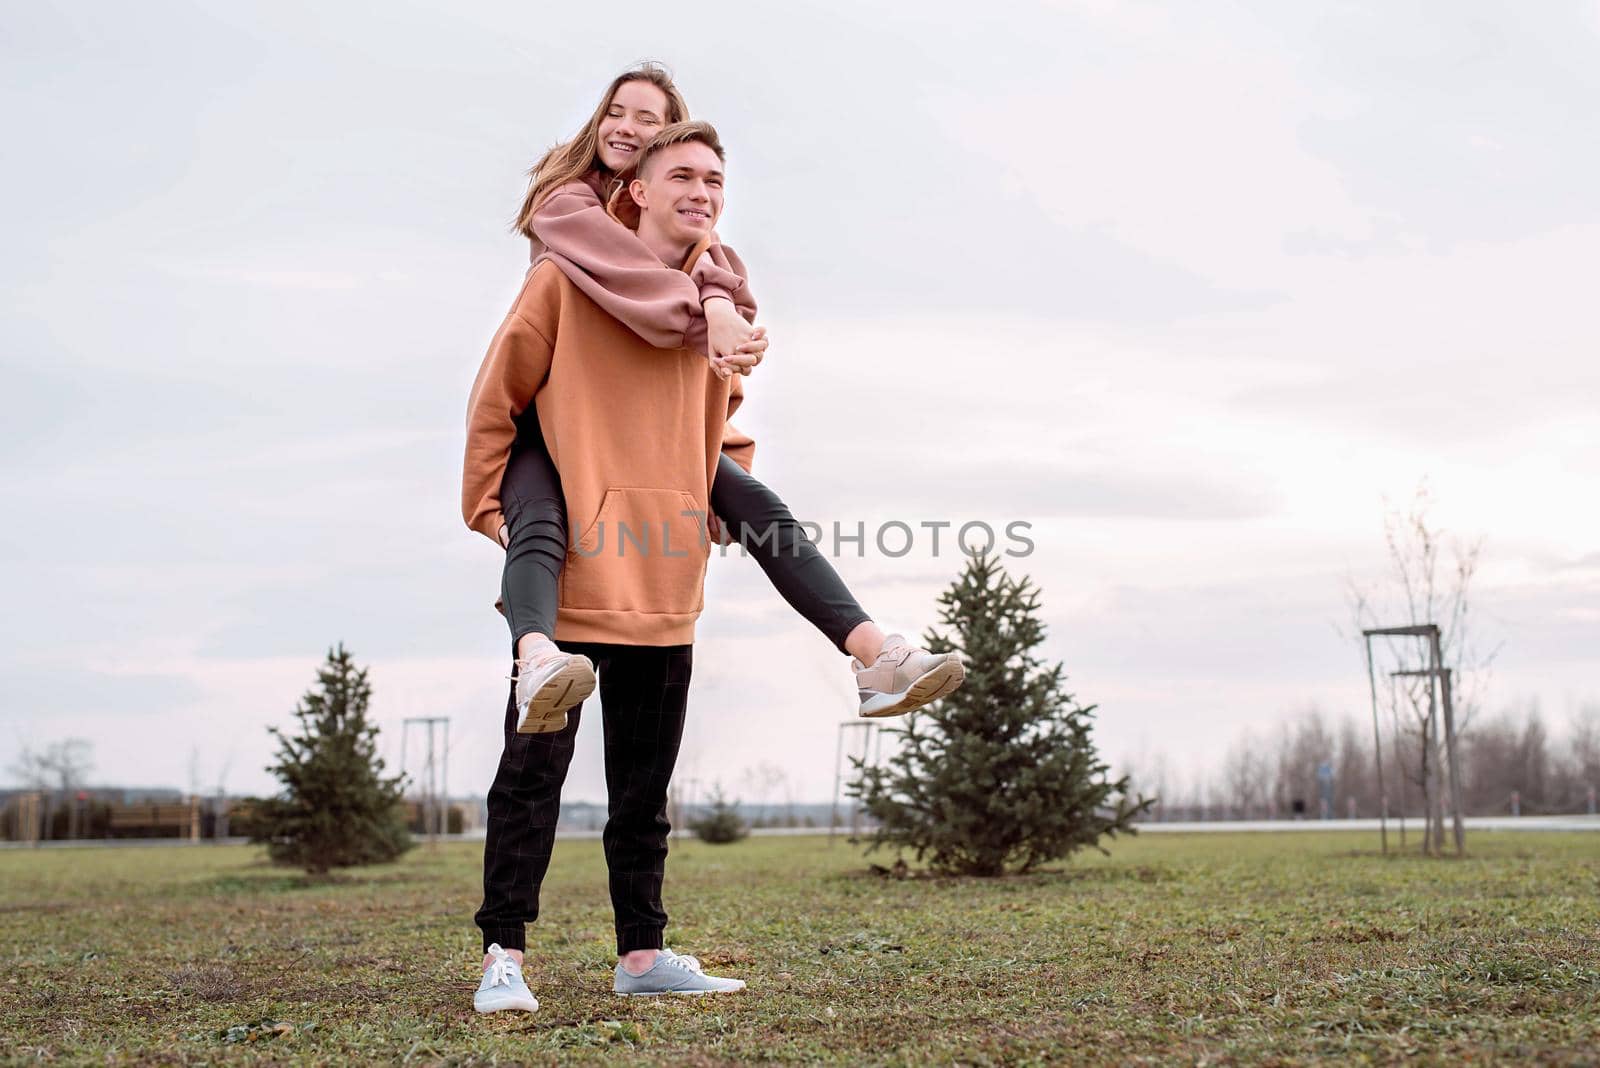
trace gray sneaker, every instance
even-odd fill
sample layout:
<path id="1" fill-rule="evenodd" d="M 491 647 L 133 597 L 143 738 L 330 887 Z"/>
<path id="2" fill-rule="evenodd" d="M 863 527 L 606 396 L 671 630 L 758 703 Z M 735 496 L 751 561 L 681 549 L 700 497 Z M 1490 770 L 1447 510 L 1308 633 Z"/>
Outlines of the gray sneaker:
<path id="1" fill-rule="evenodd" d="M 910 645 L 902 635 L 888 635 L 876 661 L 870 667 L 853 658 L 851 662 L 856 677 L 860 702 L 859 715 L 863 717 L 883 717 L 907 713 L 953 693 L 964 682 L 965 670 L 959 655 L 954 652 L 938 654 Z"/>
<path id="2" fill-rule="evenodd" d="M 746 984 L 741 980 L 717 977 L 704 974 L 699 960 L 691 955 L 679 955 L 668 949 L 661 949 L 651 968 L 639 976 L 627 972 L 619 962 L 615 969 L 614 993 L 625 996 L 649 996 L 667 994 L 696 995 L 742 990 Z"/>

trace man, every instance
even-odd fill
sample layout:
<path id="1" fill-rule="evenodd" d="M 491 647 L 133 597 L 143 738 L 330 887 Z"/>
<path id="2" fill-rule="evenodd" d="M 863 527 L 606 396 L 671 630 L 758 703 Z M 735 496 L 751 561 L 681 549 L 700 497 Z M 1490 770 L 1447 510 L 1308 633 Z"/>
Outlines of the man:
<path id="1" fill-rule="evenodd" d="M 555 637 L 562 651 L 588 656 L 596 666 L 604 726 L 609 818 L 604 833 L 619 956 L 613 989 L 624 994 L 705 993 L 742 989 L 744 982 L 705 975 L 694 958 L 664 950 L 661 890 L 667 846 L 666 795 L 683 732 L 695 622 L 703 604 L 710 489 L 723 449 L 748 466 L 752 443 L 726 426 L 743 393 L 738 381 L 689 348 L 669 352 L 653 347 L 600 309 L 551 262 L 533 268 L 480 368 L 469 403 L 462 509 L 470 527 L 497 539 L 503 520 L 498 493 L 520 414 L 534 404 L 577 539 L 562 571 Z M 538 1007 L 521 974 L 526 923 L 537 917 L 539 887 L 549 863 L 563 782 L 572 756 L 581 707 L 570 710 L 565 727 L 548 733 L 518 734 L 514 691 L 508 705 L 503 756 L 488 799 L 484 902 L 476 916 L 485 944 L 484 975 L 473 1004 L 481 1012 Z M 707 123 L 679 123 L 665 129 L 642 151 L 628 194 L 639 210 L 638 237 L 667 265 L 691 267 L 705 247 L 722 208 L 724 154 L 714 129 Z"/>

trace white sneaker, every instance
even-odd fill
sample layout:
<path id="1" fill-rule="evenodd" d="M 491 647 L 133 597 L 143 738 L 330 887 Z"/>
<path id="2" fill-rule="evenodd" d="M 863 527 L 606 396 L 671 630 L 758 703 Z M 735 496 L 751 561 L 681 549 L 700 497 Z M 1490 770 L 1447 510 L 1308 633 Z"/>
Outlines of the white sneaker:
<path id="1" fill-rule="evenodd" d="M 870 667 L 852 658 L 860 701 L 859 715 L 863 717 L 882 717 L 907 713 L 953 693 L 964 682 L 965 670 L 959 655 L 954 652 L 938 654 L 910 645 L 902 635 L 888 635 L 876 661 Z"/>
<path id="2" fill-rule="evenodd" d="M 506 678 L 515 678 L 519 733 L 541 733 L 559 731 L 567 725 L 567 711 L 580 704 L 592 694 L 597 683 L 592 662 L 585 656 L 561 652 L 552 643 L 544 647 L 547 651 L 528 660 L 516 659 L 517 674 Z"/>
<path id="3" fill-rule="evenodd" d="M 510 1010 L 532 1012 L 538 1009 L 539 1003 L 526 984 L 517 961 L 497 943 L 489 947 L 488 952 L 493 959 L 489 967 L 485 969 L 481 983 L 474 996 L 474 1008 L 479 1014 Z"/>

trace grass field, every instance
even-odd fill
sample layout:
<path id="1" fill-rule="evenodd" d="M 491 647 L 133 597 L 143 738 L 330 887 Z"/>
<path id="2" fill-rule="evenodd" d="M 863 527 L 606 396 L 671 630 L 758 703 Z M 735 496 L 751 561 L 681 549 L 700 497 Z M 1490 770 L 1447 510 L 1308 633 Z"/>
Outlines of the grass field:
<path id="1" fill-rule="evenodd" d="M 477 903 L 481 846 L 454 843 L 319 884 L 265 865 L 246 847 L 65 850 L 0 852 L 0 1056 L 9 1062 L 604 1063 L 736 1064 L 766 1062 L 863 1064 L 1258 1063 L 1358 1062 L 1600 1064 L 1600 835 L 1480 833 L 1465 861 L 1376 856 L 1372 837 L 1331 834 L 1151 836 L 1128 840 L 1050 873 L 992 881 L 880 877 L 843 841 L 764 838 L 721 847 L 675 842 L 668 873 L 669 944 L 751 984 L 746 993 L 706 999 L 619 999 L 609 995 L 612 941 L 599 842 L 558 845 L 541 920 L 530 932 L 528 977 L 543 1005 L 538 1014 L 477 1017 L 469 1009 L 479 953 L 470 915 Z"/>

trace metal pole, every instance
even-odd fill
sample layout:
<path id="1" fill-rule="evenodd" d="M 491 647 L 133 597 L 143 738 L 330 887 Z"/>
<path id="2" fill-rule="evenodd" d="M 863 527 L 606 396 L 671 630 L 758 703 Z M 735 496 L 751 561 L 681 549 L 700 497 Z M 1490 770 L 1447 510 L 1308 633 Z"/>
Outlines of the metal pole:
<path id="1" fill-rule="evenodd" d="M 873 746 L 872 768 L 876 769 L 880 767 L 882 762 L 882 740 L 885 732 L 881 723 L 873 722 L 870 727 Z"/>
<path id="2" fill-rule="evenodd" d="M 1374 671 L 1371 647 L 1371 634 L 1364 636 L 1372 706 L 1374 737 L 1374 750 L 1380 798 L 1380 833 L 1383 853 L 1387 855 L 1387 795 L 1385 787 L 1381 754 L 1381 743 Z"/>
<path id="3" fill-rule="evenodd" d="M 444 746 L 441 761 L 441 783 L 444 803 L 441 832 L 447 835 L 449 833 L 448 816 L 450 808 L 448 784 L 449 720 L 445 719 L 443 725 Z"/>
<path id="4" fill-rule="evenodd" d="M 435 755 L 435 736 L 434 721 L 431 717 L 427 722 L 428 803 L 425 826 L 428 830 L 430 847 L 437 845 L 437 767 Z"/>
<path id="5" fill-rule="evenodd" d="M 1399 827 L 1399 844 L 1401 849 L 1405 849 L 1406 839 L 1405 814 L 1406 810 L 1406 775 L 1403 763 L 1402 735 L 1398 715 L 1398 698 L 1396 694 L 1397 682 L 1392 675 L 1390 680 L 1391 694 L 1391 721 L 1392 735 L 1395 741 L 1396 761 L 1401 767 L 1401 777 L 1397 782 L 1397 789 L 1399 809 L 1398 823 Z"/>
<path id="6" fill-rule="evenodd" d="M 448 785 L 447 773 L 449 716 L 409 717 L 403 720 L 401 768 L 418 796 L 422 831 L 433 845 L 447 827 L 447 808 L 441 802 L 441 784 L 447 793 Z M 413 777 L 406 772 L 405 766 L 409 729 L 412 724 L 425 725 L 427 729 L 426 746 L 420 775 Z M 441 760 L 436 748 L 435 724 L 443 725 L 444 752 Z"/>
<path id="7" fill-rule="evenodd" d="M 1427 833 L 1424 838 L 1430 853 L 1436 855 L 1445 853 L 1445 793 L 1442 786 L 1440 771 L 1440 746 L 1438 742 L 1438 688 L 1434 682 L 1434 675 L 1427 676 L 1427 757 Z"/>
<path id="8" fill-rule="evenodd" d="M 852 840 L 858 837 L 859 831 L 859 820 L 861 812 L 859 799 L 853 799 L 850 809 L 850 836 Z M 862 733 L 861 762 L 865 767 L 870 741 L 870 722 L 859 725 L 863 728 Z"/>
<path id="9" fill-rule="evenodd" d="M 1450 776 L 1451 802 L 1453 811 L 1453 833 L 1458 857 L 1464 855 L 1464 828 L 1460 788 L 1456 735 L 1453 712 L 1452 671 L 1442 666 L 1440 637 L 1436 631 L 1433 637 L 1433 653 L 1436 666 L 1441 670 L 1440 678 L 1442 690 L 1445 732 Z"/>
<path id="10" fill-rule="evenodd" d="M 833 842 L 838 821 L 838 808 L 842 775 L 843 745 L 845 729 L 849 724 L 840 724 L 837 732 L 836 755 L 835 768 L 836 772 L 830 816 L 829 835 L 829 845 Z"/>
<path id="11" fill-rule="evenodd" d="M 422 766 L 419 770 L 418 796 L 419 812 L 419 829 L 422 836 L 426 839 L 431 836 L 430 771 L 430 762 L 431 758 L 426 741 L 426 720 L 418 720 L 419 731 L 423 736 L 420 747 Z"/>

